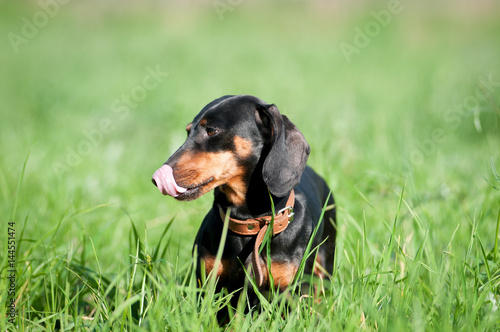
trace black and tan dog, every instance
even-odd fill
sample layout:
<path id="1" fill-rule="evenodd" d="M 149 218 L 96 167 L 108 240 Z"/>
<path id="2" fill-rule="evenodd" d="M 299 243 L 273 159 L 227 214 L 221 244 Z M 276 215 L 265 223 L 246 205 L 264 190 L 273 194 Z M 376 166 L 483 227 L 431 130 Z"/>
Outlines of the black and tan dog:
<path id="1" fill-rule="evenodd" d="M 257 284 L 262 290 L 269 289 L 269 279 L 274 281 L 274 286 L 284 289 L 293 281 L 312 233 L 320 219 L 323 205 L 334 205 L 332 196 L 327 200 L 330 190 L 324 180 L 306 165 L 310 148 L 303 135 L 289 119 L 280 113 L 277 107 L 252 96 L 223 96 L 206 105 L 187 127 L 188 136 L 185 142 L 153 176 L 153 182 L 163 194 L 172 196 L 181 201 L 193 200 L 215 188 L 213 207 L 204 218 L 195 241 L 195 247 L 200 263 L 196 272 L 200 277 L 203 266 L 207 276 L 217 265 L 218 286 L 233 291 L 243 287 L 246 276 L 244 269 L 251 266 Z M 313 242 L 314 247 L 324 241 L 319 250 L 316 261 L 312 258 L 306 264 L 305 273 L 323 276 L 325 271 L 331 274 L 333 270 L 335 239 L 335 209 L 328 209 Z M 271 242 L 271 279 L 269 274 L 265 251 L 260 256 L 258 250 L 271 219 L 275 222 Z M 229 231 L 220 264 L 214 264 L 220 242 L 225 214 L 229 207 L 230 213 Z M 274 203 L 276 215 L 272 218 L 270 194 Z"/>

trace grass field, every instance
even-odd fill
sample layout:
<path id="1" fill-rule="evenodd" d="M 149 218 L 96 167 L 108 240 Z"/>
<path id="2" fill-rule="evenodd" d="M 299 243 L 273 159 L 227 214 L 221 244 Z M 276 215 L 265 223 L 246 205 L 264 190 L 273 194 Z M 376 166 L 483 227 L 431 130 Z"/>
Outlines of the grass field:
<path id="1" fill-rule="evenodd" d="M 300 1 L 211 1 L 199 6 L 162 2 L 146 4 L 54 1 L 0 2 L 0 147 L 1 245 L 0 330 L 246 331 L 407 331 L 500 331 L 500 250 L 498 245 L 500 213 L 500 6 L 492 1 L 467 2 L 389 1 L 330 4 Z M 190 270 L 192 245 L 201 220 L 211 205 L 211 193 L 190 204 L 163 197 L 151 183 L 151 175 L 184 140 L 184 128 L 206 103 L 225 94 L 252 94 L 278 106 L 301 129 L 312 148 L 309 164 L 325 177 L 334 192 L 338 211 L 338 233 L 334 276 L 320 285 L 320 299 L 278 293 L 260 309 L 244 315 L 244 305 L 234 309 L 228 326 L 218 327 L 215 314 L 227 306 L 228 293 L 214 294 L 212 279 L 199 289 Z M 11 310 L 17 314 L 9 323 Z"/>

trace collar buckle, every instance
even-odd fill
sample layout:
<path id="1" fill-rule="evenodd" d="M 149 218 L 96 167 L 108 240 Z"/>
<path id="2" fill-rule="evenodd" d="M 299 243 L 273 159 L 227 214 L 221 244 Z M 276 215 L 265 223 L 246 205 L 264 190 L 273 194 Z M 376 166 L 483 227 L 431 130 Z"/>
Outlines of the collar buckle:
<path id="1" fill-rule="evenodd" d="M 293 206 L 286 206 L 286 207 L 278 211 L 277 215 L 280 215 L 284 213 L 288 210 L 288 223 L 292 222 L 295 214 L 293 210 Z"/>

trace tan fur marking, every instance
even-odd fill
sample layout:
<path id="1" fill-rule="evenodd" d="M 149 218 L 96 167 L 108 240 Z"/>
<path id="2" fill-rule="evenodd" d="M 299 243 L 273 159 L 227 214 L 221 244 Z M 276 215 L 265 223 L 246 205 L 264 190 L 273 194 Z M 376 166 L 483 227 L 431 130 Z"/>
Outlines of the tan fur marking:
<path id="1" fill-rule="evenodd" d="M 225 194 L 229 202 L 232 202 L 233 205 L 240 206 L 244 205 L 246 200 L 246 196 L 247 186 L 245 182 L 240 178 L 242 177 L 237 177 L 227 183 L 227 184 L 220 186 L 220 190 Z"/>
<path id="2" fill-rule="evenodd" d="M 223 277 L 228 273 L 230 264 L 228 260 L 224 259 L 222 259 L 219 263 L 216 274 L 217 277 Z M 215 267 L 216 263 L 216 261 L 215 257 L 211 256 L 205 256 L 207 257 L 203 257 L 203 259 L 205 266 L 206 275 L 208 278 L 208 275 L 212 272 Z"/>
<path id="3" fill-rule="evenodd" d="M 251 141 L 238 136 L 235 136 L 234 140 L 235 150 L 236 154 L 241 158 L 246 158 L 250 156 L 253 151 L 253 147 Z"/>
<path id="4" fill-rule="evenodd" d="M 190 131 L 192 127 L 192 123 L 189 123 L 186 127 L 186 131 L 189 132 Z"/>
<path id="5" fill-rule="evenodd" d="M 204 194 L 217 187 L 221 186 L 221 190 L 233 204 L 238 205 L 244 204 L 247 186 L 243 180 L 243 176 L 246 170 L 238 164 L 237 157 L 230 151 L 214 153 L 206 152 L 198 153 L 186 152 L 179 160 L 175 166 L 175 178 L 178 185 L 184 187 L 189 187 L 194 185 L 198 185 L 212 179 L 210 183 L 200 188 L 200 193 Z"/>
<path id="6" fill-rule="evenodd" d="M 271 262 L 271 272 L 273 277 L 274 285 L 275 287 L 279 287 L 283 289 L 290 285 L 293 280 L 298 269 L 298 267 L 294 265 L 289 263 L 277 262 Z M 264 283 L 269 283 L 267 272 L 265 274 Z M 267 271 L 267 264 L 264 264 L 263 271 Z"/>

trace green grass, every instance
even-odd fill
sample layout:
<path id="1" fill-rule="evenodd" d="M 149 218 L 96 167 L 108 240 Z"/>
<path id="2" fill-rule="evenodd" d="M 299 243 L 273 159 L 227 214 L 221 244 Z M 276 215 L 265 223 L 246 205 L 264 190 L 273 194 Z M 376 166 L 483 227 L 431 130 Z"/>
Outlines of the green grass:
<path id="1" fill-rule="evenodd" d="M 387 9 L 387 2 L 374 2 L 367 7 L 333 6 L 291 1 L 254 4 L 248 0 L 220 17 L 210 3 L 203 7 L 152 4 L 133 7 L 73 2 L 60 6 L 58 12 L 15 52 L 7 36 L 11 32 L 21 35 L 23 24 L 41 10 L 38 2 L 0 4 L 1 51 L 0 56 L 0 184 L 1 240 L 0 330 L 105 330 L 184 331 L 214 330 L 324 331 L 340 330 L 492 331 L 500 329 L 500 251 L 498 247 L 500 215 L 500 43 L 500 13 L 498 6 L 479 1 L 476 5 L 402 2 L 402 10 L 347 62 L 339 46 L 343 42 L 352 44 L 357 32 L 375 19 L 371 12 Z M 204 105 L 223 94 L 252 94 L 277 105 L 302 131 L 313 149 L 308 163 L 323 175 L 333 189 L 338 209 L 338 233 L 334 276 L 319 284 L 320 298 L 276 293 L 271 301 L 263 300 L 262 309 L 243 314 L 247 303 L 243 297 L 226 327 L 218 327 L 215 316 L 219 310 L 226 310 L 231 293 L 214 293 L 213 280 L 208 277 L 200 288 L 192 272 L 192 245 L 201 220 L 211 205 L 211 195 L 186 204 L 162 196 L 150 182 L 152 174 L 185 139 L 184 128 Z M 8 296 L 8 222 L 15 222 L 16 248 L 16 297 Z M 136 92 L 152 69 L 168 73 L 136 103 L 126 106 L 125 94 Z M 14 325 L 8 323 L 8 301 L 15 297 L 17 317 Z"/>

